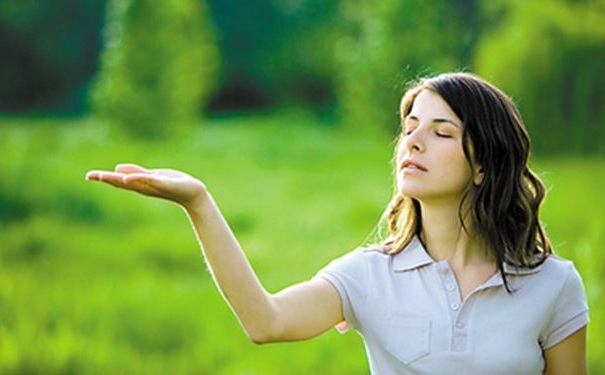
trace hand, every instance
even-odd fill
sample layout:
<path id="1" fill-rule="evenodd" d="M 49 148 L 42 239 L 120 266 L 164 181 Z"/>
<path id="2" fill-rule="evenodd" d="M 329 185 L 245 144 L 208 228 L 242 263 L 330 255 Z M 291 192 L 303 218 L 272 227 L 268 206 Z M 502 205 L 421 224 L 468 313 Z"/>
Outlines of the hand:
<path id="1" fill-rule="evenodd" d="M 189 209 L 200 203 L 208 194 L 207 190 L 203 183 L 188 174 L 179 171 L 168 169 L 146 169 L 137 165 L 131 164 L 118 164 L 114 172 L 108 171 L 91 171 L 86 174 L 86 180 L 100 181 L 122 189 L 134 191 L 144 195 L 161 198 L 172 201 L 182 206 L 186 209 Z"/>

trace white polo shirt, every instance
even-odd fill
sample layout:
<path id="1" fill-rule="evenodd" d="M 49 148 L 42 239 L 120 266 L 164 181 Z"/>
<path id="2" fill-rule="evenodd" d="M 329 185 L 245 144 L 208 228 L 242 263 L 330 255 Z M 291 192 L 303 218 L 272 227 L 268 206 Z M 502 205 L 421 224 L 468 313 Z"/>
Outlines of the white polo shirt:
<path id="1" fill-rule="evenodd" d="M 363 337 L 372 374 L 542 374 L 544 366 L 543 351 L 556 344 L 588 323 L 588 308 L 581 278 L 571 262 L 551 255 L 543 264 L 533 269 L 503 266 L 512 294 L 507 292 L 499 272 L 477 288 L 462 301 L 456 279 L 447 261 L 436 262 L 428 254 L 419 240 L 415 237 L 404 251 L 396 255 L 389 255 L 378 249 L 357 249 L 334 261 L 315 276 L 328 280 L 337 290 L 342 300 L 343 312 L 347 324 L 358 331 Z"/>

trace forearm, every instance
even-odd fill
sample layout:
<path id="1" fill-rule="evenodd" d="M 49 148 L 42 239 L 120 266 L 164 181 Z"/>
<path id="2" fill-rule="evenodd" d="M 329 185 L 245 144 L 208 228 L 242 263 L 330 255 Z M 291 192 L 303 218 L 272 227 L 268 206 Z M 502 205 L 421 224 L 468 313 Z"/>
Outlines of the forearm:
<path id="1" fill-rule="evenodd" d="M 249 337 L 255 342 L 286 341 L 305 339 L 319 334 L 343 319 L 339 296 L 334 287 L 327 281 L 313 280 L 293 286 L 275 295 L 267 293 L 257 278 L 236 239 L 204 185 L 200 181 L 185 173 L 170 169 L 147 169 L 134 164 L 119 164 L 114 171 L 89 171 L 85 178 L 103 182 L 119 188 L 171 201 L 184 207 L 193 225 L 206 260 L 217 285 L 237 316 Z"/>
<path id="2" fill-rule="evenodd" d="M 262 286 L 230 228 L 210 194 L 206 193 L 204 197 L 190 207 L 184 207 L 193 226 L 205 258 L 216 284 L 236 315 L 249 337 L 255 342 L 266 341 L 267 337 L 273 335 L 275 307 L 270 294 Z"/>

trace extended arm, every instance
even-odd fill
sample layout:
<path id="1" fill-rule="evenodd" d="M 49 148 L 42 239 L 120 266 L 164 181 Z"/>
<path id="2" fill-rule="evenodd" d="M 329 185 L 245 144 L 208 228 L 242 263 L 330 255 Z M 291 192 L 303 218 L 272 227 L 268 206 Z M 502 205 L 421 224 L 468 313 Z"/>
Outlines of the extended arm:
<path id="1" fill-rule="evenodd" d="M 135 165 L 117 165 L 115 172 L 92 171 L 87 174 L 87 179 L 101 181 L 123 189 L 135 191 L 145 195 L 166 199 L 181 205 L 186 211 L 195 231 L 205 257 L 217 285 L 235 313 L 250 339 L 257 343 L 300 340 L 316 336 L 343 320 L 340 298 L 332 285 L 327 281 L 315 279 L 292 286 L 276 294 L 270 294 L 265 290 L 256 276 L 243 251 L 211 196 L 203 184 L 194 178 L 184 173 L 172 170 L 148 170 Z"/>

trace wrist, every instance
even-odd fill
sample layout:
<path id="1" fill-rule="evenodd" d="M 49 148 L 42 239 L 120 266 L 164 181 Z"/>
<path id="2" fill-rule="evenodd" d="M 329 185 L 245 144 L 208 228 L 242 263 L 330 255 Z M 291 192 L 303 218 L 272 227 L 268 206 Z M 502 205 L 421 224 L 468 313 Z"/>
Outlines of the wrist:
<path id="1" fill-rule="evenodd" d="M 212 202 L 212 198 L 210 194 L 206 188 L 202 187 L 190 200 L 182 205 L 186 212 L 191 216 L 201 216 L 206 207 Z"/>

